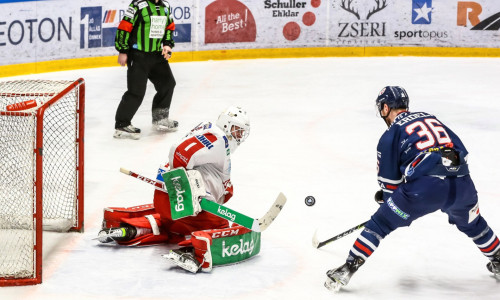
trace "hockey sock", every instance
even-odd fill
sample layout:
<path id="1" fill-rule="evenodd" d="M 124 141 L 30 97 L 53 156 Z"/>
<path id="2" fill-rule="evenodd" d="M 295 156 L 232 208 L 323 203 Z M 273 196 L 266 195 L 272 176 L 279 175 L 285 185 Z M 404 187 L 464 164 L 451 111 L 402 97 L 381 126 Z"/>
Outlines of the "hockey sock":
<path id="1" fill-rule="evenodd" d="M 365 228 L 361 233 L 350 250 L 349 255 L 347 261 L 351 261 L 355 259 L 360 257 L 366 260 L 377 248 L 379 244 L 382 239 L 378 234 L 367 228 Z"/>
<path id="2" fill-rule="evenodd" d="M 487 227 L 482 233 L 477 236 L 472 238 L 474 242 L 482 253 L 491 260 L 498 249 L 500 249 L 500 243 L 498 238 L 495 234 L 491 229 L 492 228 Z"/>

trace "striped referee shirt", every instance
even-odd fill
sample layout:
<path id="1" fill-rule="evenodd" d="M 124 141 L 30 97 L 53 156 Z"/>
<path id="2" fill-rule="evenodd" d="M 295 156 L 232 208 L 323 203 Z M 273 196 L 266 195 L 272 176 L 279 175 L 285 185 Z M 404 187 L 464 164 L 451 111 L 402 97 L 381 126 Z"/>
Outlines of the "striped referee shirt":
<path id="1" fill-rule="evenodd" d="M 118 27 L 115 39 L 115 49 L 121 53 L 128 53 L 132 48 L 144 52 L 161 52 L 164 45 L 174 48 L 173 33 L 175 26 L 171 12 L 171 8 L 168 2 L 161 0 L 157 3 L 153 0 L 134 0 L 127 9 Z"/>

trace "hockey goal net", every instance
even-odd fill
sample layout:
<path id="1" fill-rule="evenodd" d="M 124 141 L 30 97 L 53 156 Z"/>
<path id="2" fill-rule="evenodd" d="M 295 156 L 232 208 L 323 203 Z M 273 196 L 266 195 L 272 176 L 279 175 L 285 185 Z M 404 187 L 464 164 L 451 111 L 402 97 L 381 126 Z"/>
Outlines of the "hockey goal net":
<path id="1" fill-rule="evenodd" d="M 42 283 L 42 230 L 65 232 L 70 231 L 83 231 L 83 153 L 85 83 L 82 78 L 75 81 L 21 80 L 0 82 L 0 286 L 11 285 L 26 285 Z"/>

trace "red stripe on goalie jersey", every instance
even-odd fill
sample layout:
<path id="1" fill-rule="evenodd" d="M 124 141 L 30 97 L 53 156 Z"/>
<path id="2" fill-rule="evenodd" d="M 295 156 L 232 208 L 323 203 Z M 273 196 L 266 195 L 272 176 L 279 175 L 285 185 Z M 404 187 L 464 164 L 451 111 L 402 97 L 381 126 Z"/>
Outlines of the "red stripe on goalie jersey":
<path id="1" fill-rule="evenodd" d="M 217 142 L 217 137 L 210 133 L 206 133 L 199 136 L 194 136 L 189 138 L 184 141 L 176 148 L 173 159 L 173 168 L 183 167 L 186 168 L 193 155 L 200 150 L 206 147 L 200 140 L 198 137 L 203 137 L 212 143 Z"/>
<path id="2" fill-rule="evenodd" d="M 119 23 L 118 30 L 122 30 L 131 33 L 133 29 L 133 24 L 125 20 L 123 20 Z"/>

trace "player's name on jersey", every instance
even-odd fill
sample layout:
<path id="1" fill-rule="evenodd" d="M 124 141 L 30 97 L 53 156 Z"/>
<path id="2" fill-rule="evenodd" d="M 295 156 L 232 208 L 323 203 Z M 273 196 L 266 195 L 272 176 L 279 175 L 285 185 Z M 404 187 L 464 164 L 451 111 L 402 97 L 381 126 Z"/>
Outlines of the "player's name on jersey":
<path id="1" fill-rule="evenodd" d="M 405 117 L 401 120 L 395 123 L 400 126 L 401 126 L 411 121 L 419 118 L 428 117 L 435 117 L 432 115 L 427 113 L 421 112 L 417 113 L 413 113 Z"/>

